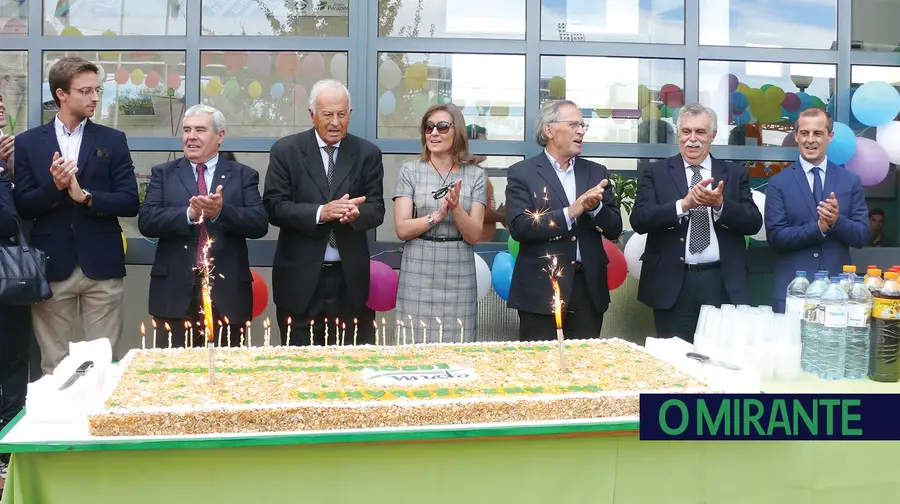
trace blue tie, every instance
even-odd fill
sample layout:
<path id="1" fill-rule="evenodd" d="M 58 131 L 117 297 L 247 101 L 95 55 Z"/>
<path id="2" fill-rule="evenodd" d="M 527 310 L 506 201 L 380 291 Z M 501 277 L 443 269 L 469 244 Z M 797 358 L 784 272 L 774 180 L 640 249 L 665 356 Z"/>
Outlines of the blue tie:
<path id="1" fill-rule="evenodd" d="M 815 166 L 812 170 L 814 176 L 813 185 L 813 194 L 816 204 L 823 201 L 823 187 L 821 175 L 821 168 Z"/>

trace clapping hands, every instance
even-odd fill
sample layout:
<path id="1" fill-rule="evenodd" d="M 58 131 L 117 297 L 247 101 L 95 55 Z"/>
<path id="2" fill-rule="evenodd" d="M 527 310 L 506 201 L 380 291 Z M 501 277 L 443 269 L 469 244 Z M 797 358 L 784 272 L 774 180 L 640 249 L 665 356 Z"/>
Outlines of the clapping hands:
<path id="1" fill-rule="evenodd" d="M 707 187 L 714 183 L 714 178 L 708 178 L 696 184 L 688 191 L 688 195 L 683 199 L 683 209 L 687 210 L 701 206 L 710 207 L 716 209 L 720 209 L 723 204 L 724 181 L 719 181 L 714 190 Z"/>
<path id="2" fill-rule="evenodd" d="M 221 185 L 217 187 L 215 193 L 204 196 L 194 196 L 189 201 L 189 207 L 190 217 L 194 222 L 201 218 L 212 220 L 218 217 L 223 205 L 222 193 L 223 189 Z"/>
<path id="3" fill-rule="evenodd" d="M 839 204 L 834 192 L 831 192 L 828 198 L 824 201 L 819 202 L 817 207 L 818 219 L 818 224 L 820 231 L 824 233 L 833 226 L 834 226 L 838 219 L 839 215 Z"/>
<path id="4" fill-rule="evenodd" d="M 577 198 L 575 203 L 569 207 L 569 216 L 572 220 L 578 217 L 585 211 L 591 212 L 595 210 L 602 202 L 605 191 L 609 184 L 608 179 L 604 179 L 599 183 L 590 189 Z"/>

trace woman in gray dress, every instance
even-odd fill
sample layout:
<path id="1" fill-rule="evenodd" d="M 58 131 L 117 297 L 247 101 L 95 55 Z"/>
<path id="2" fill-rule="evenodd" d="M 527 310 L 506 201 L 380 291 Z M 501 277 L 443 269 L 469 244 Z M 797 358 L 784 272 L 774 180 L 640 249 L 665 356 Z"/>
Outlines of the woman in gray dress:
<path id="1" fill-rule="evenodd" d="M 476 270 L 473 246 L 481 235 L 486 202 L 485 175 L 481 168 L 467 163 L 470 158 L 464 120 L 458 109 L 450 104 L 441 104 L 430 107 L 420 122 L 422 148 L 421 159 L 403 164 L 401 168 L 394 196 L 396 233 L 404 243 L 396 310 L 397 322 L 395 332 L 396 341 L 402 345 L 405 332 L 407 344 L 421 342 L 426 335 L 429 342 L 475 341 L 477 293 Z"/>

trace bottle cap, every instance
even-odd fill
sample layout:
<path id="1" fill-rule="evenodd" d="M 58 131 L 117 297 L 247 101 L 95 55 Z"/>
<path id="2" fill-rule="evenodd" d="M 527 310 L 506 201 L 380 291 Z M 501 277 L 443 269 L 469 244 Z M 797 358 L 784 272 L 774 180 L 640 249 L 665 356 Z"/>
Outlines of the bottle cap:
<path id="1" fill-rule="evenodd" d="M 842 271 L 848 273 L 850 272 L 855 273 L 856 271 L 857 270 L 855 265 L 844 265 Z"/>
<path id="2" fill-rule="evenodd" d="M 833 277 L 831 277 L 831 281 L 834 283 L 839 283 L 841 279 L 841 278 L 837 276 Z"/>
<path id="3" fill-rule="evenodd" d="M 881 270 L 874 266 L 869 266 L 867 270 L 867 274 L 870 276 L 880 275 L 881 274 Z"/>
<path id="4" fill-rule="evenodd" d="M 797 270 L 796 272 L 796 276 L 803 276 L 805 277 L 807 273 L 806 272 L 806 271 L 801 270 Z"/>
<path id="5" fill-rule="evenodd" d="M 885 279 L 888 280 L 896 280 L 898 277 L 898 273 L 895 271 L 888 271 L 885 275 Z"/>
<path id="6" fill-rule="evenodd" d="M 870 264 L 871 265 L 867 265 L 867 270 L 870 269 L 877 269 L 878 267 L 878 265 Z"/>

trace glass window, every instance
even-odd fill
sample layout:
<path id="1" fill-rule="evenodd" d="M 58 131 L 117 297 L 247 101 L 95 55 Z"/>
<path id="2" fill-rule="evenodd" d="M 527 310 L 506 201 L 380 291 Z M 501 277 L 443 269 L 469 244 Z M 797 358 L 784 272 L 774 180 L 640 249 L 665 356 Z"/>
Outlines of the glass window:
<path id="1" fill-rule="evenodd" d="M 379 37 L 432 37 L 455 38 L 492 38 L 525 39 L 525 2 L 521 0 L 494 0 L 487 2 L 480 0 L 450 0 L 443 2 L 416 0 L 379 0 Z"/>
<path id="2" fill-rule="evenodd" d="M 541 102 L 564 98 L 578 103 L 589 126 L 584 138 L 588 142 L 662 143 L 676 143 L 673 112 L 684 104 L 684 66 L 681 60 L 563 56 L 541 56 Z"/>
<path id="3" fill-rule="evenodd" d="M 129 136 L 160 137 L 180 136 L 180 124 L 185 109 L 183 80 L 185 53 L 153 51 L 106 52 L 86 51 L 82 52 L 45 52 L 42 99 L 44 121 L 49 121 L 58 110 L 47 81 L 47 73 L 52 65 L 62 56 L 79 56 L 95 63 L 101 68 L 100 78 L 103 90 L 98 108 L 91 120 L 123 131 Z"/>
<path id="4" fill-rule="evenodd" d="M 895 52 L 900 51 L 900 34 L 898 34 L 896 20 L 900 18 L 900 0 L 866 0 L 851 2 L 851 24 L 852 50 Z"/>
<path id="5" fill-rule="evenodd" d="M 541 0 L 541 40 L 580 41 L 593 41 L 680 44 L 684 44 L 684 0 L 634 0 L 630 1 L 592 0 Z"/>
<path id="6" fill-rule="evenodd" d="M 332 78 L 347 84 L 347 53 L 250 52 L 242 51 L 203 51 L 201 55 L 201 97 L 204 102 L 221 110 L 226 115 L 229 136 L 242 137 L 281 137 L 310 127 L 308 92 L 316 81 L 325 78 Z"/>
<path id="7" fill-rule="evenodd" d="M 27 84 L 27 51 L 1 51 L 0 56 L 0 100 L 4 104 L 0 116 L 0 131 L 7 135 L 16 135 L 28 129 Z"/>
<path id="8" fill-rule="evenodd" d="M 349 0 L 331 0 L 319 2 L 309 1 L 268 1 L 202 0 L 201 35 L 212 36 L 302 36 L 306 37 L 323 36 L 347 37 L 349 31 Z"/>
<path id="9" fill-rule="evenodd" d="M 20 0 L 16 1 L 10 1 L 0 2 L 0 36 L 27 36 L 28 32 L 28 18 L 29 0 Z"/>
<path id="10" fill-rule="evenodd" d="M 44 0 L 44 35 L 55 36 L 76 36 L 157 35 L 177 35 L 184 36 L 186 32 L 186 2 L 179 0 L 108 0 L 98 1 Z M 125 12 L 126 6 L 128 10 L 127 16 Z"/>
<path id="11" fill-rule="evenodd" d="M 837 29 L 837 0 L 700 0 L 700 45 L 709 45 L 772 48 L 795 48 L 835 50 Z"/>
<path id="12" fill-rule="evenodd" d="M 823 108 L 834 116 L 834 96 L 836 67 L 832 65 L 775 62 L 730 61 L 699 61 L 700 102 L 716 111 L 718 118 L 716 144 L 763 146 L 790 146 L 793 138 L 790 133 L 794 122 L 801 111 L 811 107 Z"/>
<path id="13" fill-rule="evenodd" d="M 476 124 L 487 129 L 487 137 L 491 140 L 522 140 L 524 136 L 524 99 L 525 55 L 381 53 L 378 74 L 378 102 L 377 137 L 382 138 L 420 138 L 418 127 L 422 115 L 433 104 L 451 101 L 461 107 L 467 124 Z"/>
<path id="14" fill-rule="evenodd" d="M 851 67 L 851 82 L 850 93 L 851 99 L 856 90 L 861 86 L 869 82 L 878 81 L 890 83 L 900 92 L 900 67 L 892 66 L 869 66 L 855 65 Z M 858 120 L 851 105 L 851 120 L 848 125 L 857 133 L 857 136 L 862 136 L 875 140 L 877 128 L 867 126 Z M 884 110 L 891 110 L 887 107 L 883 107 Z"/>

